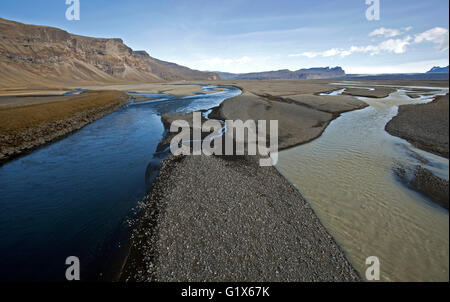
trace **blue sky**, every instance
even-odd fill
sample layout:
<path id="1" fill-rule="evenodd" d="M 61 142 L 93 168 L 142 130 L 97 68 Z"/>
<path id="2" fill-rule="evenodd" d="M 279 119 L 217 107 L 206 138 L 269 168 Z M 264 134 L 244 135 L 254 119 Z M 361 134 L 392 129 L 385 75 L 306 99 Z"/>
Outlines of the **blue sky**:
<path id="1" fill-rule="evenodd" d="M 81 0 L 81 20 L 69 21 L 65 19 L 66 0 L 16 0 L 0 2 L 0 17 L 31 24 L 54 26 L 76 34 L 99 37 L 113 37 L 122 38 L 126 44 L 136 50 L 146 50 L 151 56 L 201 70 L 244 72 L 284 69 L 295 69 L 323 66 L 341 66 L 349 73 L 370 73 L 423 72 L 436 65 L 448 65 L 449 0 L 380 0 L 380 21 L 370 21 L 366 20 L 366 0 L 317 0 L 313 1 L 293 0 L 247 0 L 126 0 Z"/>

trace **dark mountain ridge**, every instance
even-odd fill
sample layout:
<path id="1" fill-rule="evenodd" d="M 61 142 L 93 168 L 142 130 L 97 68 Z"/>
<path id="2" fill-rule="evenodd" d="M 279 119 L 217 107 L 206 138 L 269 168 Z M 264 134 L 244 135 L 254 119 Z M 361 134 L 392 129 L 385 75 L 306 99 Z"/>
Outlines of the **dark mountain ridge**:
<path id="1" fill-rule="evenodd" d="M 426 73 L 429 73 L 427 74 L 434 73 L 447 73 L 448 75 L 449 71 L 449 66 L 443 67 L 436 66 L 434 67 Z"/>

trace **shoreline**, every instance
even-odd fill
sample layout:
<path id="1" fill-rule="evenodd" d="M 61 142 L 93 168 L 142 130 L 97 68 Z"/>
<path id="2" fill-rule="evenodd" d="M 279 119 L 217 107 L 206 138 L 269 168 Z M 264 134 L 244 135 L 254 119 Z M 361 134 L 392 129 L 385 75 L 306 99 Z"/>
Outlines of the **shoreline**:
<path id="1" fill-rule="evenodd" d="M 448 115 L 449 109 L 449 94 L 443 96 L 439 96 L 431 102 L 426 104 L 419 104 L 403 105 L 399 106 L 398 114 L 385 126 L 385 130 L 390 134 L 404 139 L 420 149 L 433 153 L 449 159 L 448 125 L 449 119 Z"/>
<path id="2" fill-rule="evenodd" d="M 390 121 L 386 124 L 385 129 L 389 134 L 404 139 L 412 145 L 420 149 L 448 159 L 449 157 L 448 141 L 449 105 L 449 94 L 437 97 L 432 102 L 424 104 L 403 105 L 399 106 L 398 114 Z M 401 167 L 397 168 L 395 172 L 396 176 L 407 186 L 414 190 L 423 194 L 434 202 L 447 210 L 449 209 L 449 200 L 448 196 L 449 188 L 449 181 L 434 175 L 429 171 L 419 166 L 408 169 Z"/>
<path id="3" fill-rule="evenodd" d="M 13 115 L 18 112 L 18 120 L 14 122 L 19 125 L 19 129 L 9 129 L 10 125 L 8 123 L 8 129 L 0 135 L 0 166 L 14 159 L 59 140 L 64 138 L 91 123 L 115 111 L 129 102 L 129 96 L 120 92 L 112 91 L 100 91 L 92 94 L 88 92 L 82 95 L 69 96 L 67 100 L 63 101 L 43 103 L 4 109 L 0 110 L 0 114 L 7 116 Z M 27 126 L 22 127 L 20 119 L 23 119 L 27 116 L 37 116 L 37 120 Z M 41 118 L 42 112 L 54 112 L 54 116 L 49 120 Z M 96 101 L 100 104 L 91 104 L 92 100 Z M 105 101 L 100 98 L 106 97 Z M 79 104 L 81 110 L 77 109 Z M 66 108 L 69 113 L 65 112 Z"/>

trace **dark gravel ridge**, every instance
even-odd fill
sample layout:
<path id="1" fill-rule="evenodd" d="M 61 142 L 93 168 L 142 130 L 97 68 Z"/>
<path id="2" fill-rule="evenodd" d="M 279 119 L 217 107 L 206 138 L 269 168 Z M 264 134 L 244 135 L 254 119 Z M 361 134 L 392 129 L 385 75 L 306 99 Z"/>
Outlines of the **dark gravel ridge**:
<path id="1" fill-rule="evenodd" d="M 448 158 L 449 156 L 449 94 L 438 97 L 432 102 L 427 104 L 411 105 L 403 105 L 399 107 L 398 115 L 391 120 L 385 127 L 386 131 L 395 136 L 401 137 L 417 147 L 432 153 Z"/>
<path id="2" fill-rule="evenodd" d="M 132 238 L 132 246 L 121 279 L 125 281 L 360 281 L 360 277 L 333 239 L 323 226 L 308 203 L 304 200 L 297 190 L 272 167 L 260 167 L 256 157 L 203 156 L 171 156 L 163 161 L 160 173 L 153 186 L 152 192 L 141 205 L 140 213 Z"/>

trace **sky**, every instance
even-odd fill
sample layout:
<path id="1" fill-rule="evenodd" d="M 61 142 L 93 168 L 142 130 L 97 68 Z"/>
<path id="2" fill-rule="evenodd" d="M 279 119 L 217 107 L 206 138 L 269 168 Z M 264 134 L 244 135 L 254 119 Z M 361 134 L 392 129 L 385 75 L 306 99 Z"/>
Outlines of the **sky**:
<path id="1" fill-rule="evenodd" d="M 257 0 L 80 0 L 80 20 L 69 21 L 66 17 L 67 0 L 2 0 L 0 4 L 0 17 L 25 23 L 58 27 L 75 34 L 98 37 L 122 38 L 126 44 L 135 50 L 145 50 L 153 57 L 201 70 L 242 73 L 284 69 L 297 70 L 303 68 L 341 66 L 348 73 L 372 74 L 383 73 L 403 73 L 424 72 L 435 66 L 447 66 L 449 62 L 449 0 L 441 0 Z M 376 1 L 380 3 L 379 20 L 368 20 L 366 13 Z"/>

